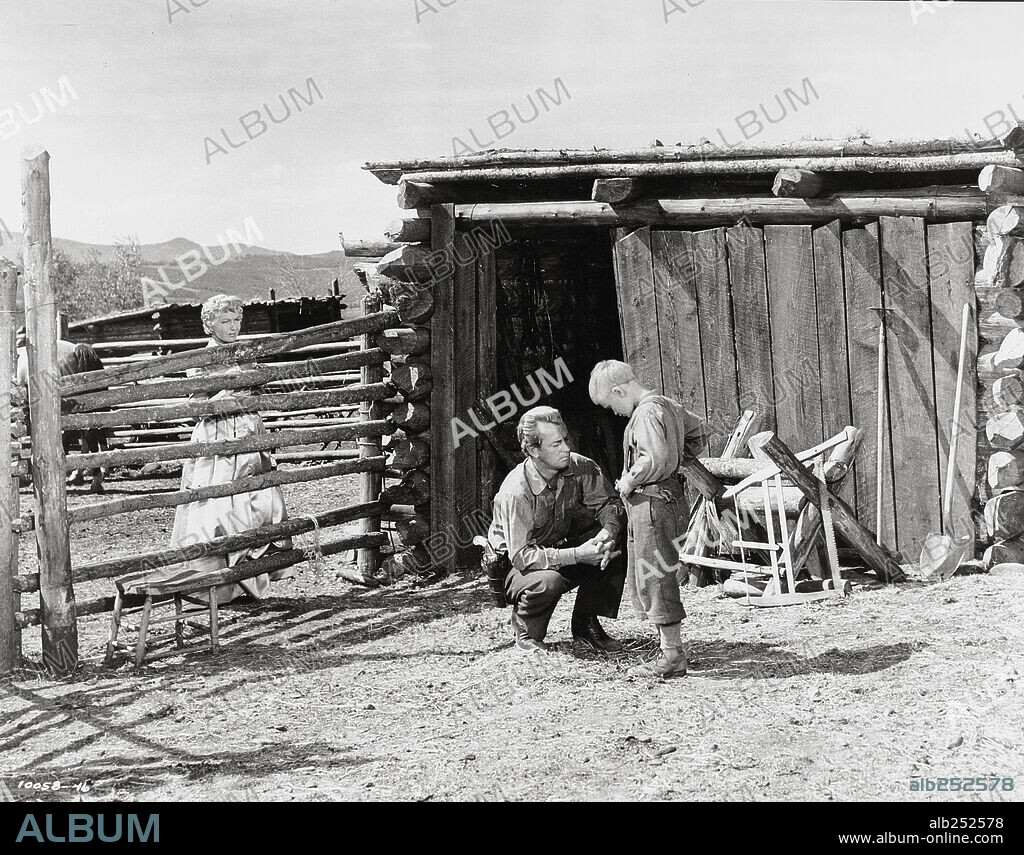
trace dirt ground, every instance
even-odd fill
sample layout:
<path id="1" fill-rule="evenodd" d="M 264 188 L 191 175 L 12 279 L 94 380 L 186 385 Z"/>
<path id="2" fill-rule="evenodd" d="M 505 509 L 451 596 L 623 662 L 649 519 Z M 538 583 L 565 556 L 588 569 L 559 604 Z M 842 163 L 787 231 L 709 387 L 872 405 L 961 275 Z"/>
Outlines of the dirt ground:
<path id="1" fill-rule="evenodd" d="M 959 576 L 944 584 L 886 586 L 851 570 L 854 593 L 846 599 L 777 609 L 750 609 L 713 587 L 685 594 L 691 674 L 665 683 L 625 678 L 626 668 L 654 646 L 650 629 L 627 612 L 605 627 L 628 644 L 627 652 L 610 658 L 590 653 L 570 641 L 571 595 L 558 607 L 549 638 L 563 643 L 546 658 L 519 653 L 511 646 L 507 611 L 490 606 L 482 580 L 463 576 L 425 584 L 406 578 L 387 588 L 364 590 L 301 566 L 296 579 L 275 583 L 269 598 L 222 607 L 222 653 L 212 657 L 198 632 L 184 654 L 135 669 L 124 659 L 111 670 L 101 665 L 109 618 L 84 618 L 80 624 L 82 666 L 71 679 L 54 683 L 27 672 L 0 686 L 0 798 L 54 800 L 636 800 L 1020 800 L 1024 782 L 1024 642 L 1022 636 L 1024 576 Z M 172 509 L 127 515 L 74 527 L 74 562 L 155 548 L 169 537 Z M 333 489 L 301 484 L 285 487 L 290 514 L 318 512 L 353 502 L 357 483 L 350 478 Z M 922 777 L 986 778 L 992 793 L 911 792 L 911 780 Z M 110 495 L 175 487 L 177 482 L 111 480 Z M 110 582 L 79 585 L 80 598 L 114 591 Z M 25 632 L 25 654 L 38 659 L 40 634 Z M 25 542 L 21 569 L 35 567 L 29 542 Z M 92 499 L 76 490 L 71 505 Z"/>

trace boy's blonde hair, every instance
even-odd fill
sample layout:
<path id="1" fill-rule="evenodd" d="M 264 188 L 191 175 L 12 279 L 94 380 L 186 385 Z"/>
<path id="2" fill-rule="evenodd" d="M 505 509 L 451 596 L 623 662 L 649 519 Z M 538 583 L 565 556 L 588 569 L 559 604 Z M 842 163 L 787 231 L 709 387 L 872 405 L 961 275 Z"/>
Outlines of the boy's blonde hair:
<path id="1" fill-rule="evenodd" d="M 626 385 L 637 379 L 631 366 L 622 361 L 609 359 L 599 362 L 592 370 L 589 383 L 589 394 L 593 403 L 599 403 L 599 399 L 605 399 L 614 387 Z"/>

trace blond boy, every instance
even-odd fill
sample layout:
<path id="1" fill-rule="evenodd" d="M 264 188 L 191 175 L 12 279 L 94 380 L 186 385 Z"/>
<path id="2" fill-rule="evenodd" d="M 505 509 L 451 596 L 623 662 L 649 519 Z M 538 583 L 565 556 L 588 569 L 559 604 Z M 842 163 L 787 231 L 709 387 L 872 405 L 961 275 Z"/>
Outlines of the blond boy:
<path id="1" fill-rule="evenodd" d="M 689 521 L 682 480 L 678 473 L 680 462 L 701 452 L 707 437 L 706 423 L 676 402 L 639 383 L 629 364 L 616 360 L 605 360 L 596 365 L 591 374 L 589 390 L 593 402 L 629 419 L 623 441 L 624 469 L 615 486 L 624 502 L 627 515 L 627 582 L 634 604 L 658 629 L 661 652 L 659 659 L 631 668 L 630 675 L 666 677 L 686 675 L 686 656 L 680 640 L 680 622 L 685 616 L 675 572 L 678 562 L 678 546 Z"/>

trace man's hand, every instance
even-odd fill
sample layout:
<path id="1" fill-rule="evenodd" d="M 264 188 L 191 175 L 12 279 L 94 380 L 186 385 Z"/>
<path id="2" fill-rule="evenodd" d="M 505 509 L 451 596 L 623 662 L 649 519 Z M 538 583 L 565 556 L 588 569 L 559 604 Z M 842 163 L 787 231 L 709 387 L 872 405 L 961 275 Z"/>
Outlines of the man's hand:
<path id="1" fill-rule="evenodd" d="M 598 563 L 601 569 L 606 568 L 611 559 L 621 553 L 612 551 L 614 543 L 612 535 L 605 529 L 603 529 L 592 538 L 579 547 L 577 547 L 577 556 L 581 555 L 583 547 L 593 547 L 597 552 L 600 557 L 599 561 L 587 561 L 584 563 Z"/>
<path id="2" fill-rule="evenodd" d="M 598 541 L 596 536 L 575 548 L 576 557 L 579 562 L 585 564 L 606 566 L 606 562 L 620 553 L 610 553 L 611 541 Z"/>
<path id="3" fill-rule="evenodd" d="M 615 481 L 614 487 L 623 500 L 627 499 L 634 489 L 634 486 L 628 477 L 625 476 Z"/>

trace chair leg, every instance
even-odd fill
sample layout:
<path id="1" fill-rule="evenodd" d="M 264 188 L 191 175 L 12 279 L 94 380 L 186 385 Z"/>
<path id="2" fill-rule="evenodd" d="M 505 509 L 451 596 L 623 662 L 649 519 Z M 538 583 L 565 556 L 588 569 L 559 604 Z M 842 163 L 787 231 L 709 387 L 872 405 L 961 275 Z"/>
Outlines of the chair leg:
<path id="1" fill-rule="evenodd" d="M 210 617 L 211 653 L 216 654 L 219 648 L 218 627 L 218 620 L 217 587 L 208 588 Z"/>
<path id="2" fill-rule="evenodd" d="M 152 606 L 152 596 L 147 595 L 144 603 L 140 621 L 139 633 L 136 651 L 135 661 L 136 667 L 140 667 L 144 658 L 146 638 Z"/>
<path id="3" fill-rule="evenodd" d="M 119 631 L 123 606 L 123 596 L 122 591 L 118 590 L 115 597 L 115 601 L 109 633 L 104 665 L 110 667 L 113 663 L 114 652 L 116 648 L 116 643 Z"/>
<path id="4" fill-rule="evenodd" d="M 180 648 L 184 647 L 183 629 L 182 602 L 180 594 L 174 595 L 175 615 L 175 643 L 176 647 Z"/>

